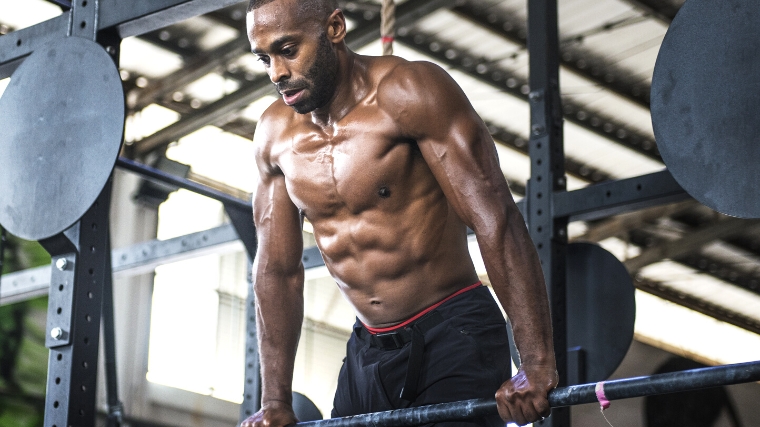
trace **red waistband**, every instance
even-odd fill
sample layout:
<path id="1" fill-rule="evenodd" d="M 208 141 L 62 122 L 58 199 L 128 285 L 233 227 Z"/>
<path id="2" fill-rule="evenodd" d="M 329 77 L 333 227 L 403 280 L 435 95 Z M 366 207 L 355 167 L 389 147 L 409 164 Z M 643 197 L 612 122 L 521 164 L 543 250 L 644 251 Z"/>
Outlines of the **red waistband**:
<path id="1" fill-rule="evenodd" d="M 403 322 L 394 326 L 382 328 L 376 328 L 370 327 L 362 323 L 367 330 L 372 334 L 375 334 L 389 332 L 408 325 L 428 313 L 437 308 L 447 301 L 459 295 L 483 285 L 480 280 L 472 285 L 461 289 L 452 294 L 440 301 L 430 306 Z"/>

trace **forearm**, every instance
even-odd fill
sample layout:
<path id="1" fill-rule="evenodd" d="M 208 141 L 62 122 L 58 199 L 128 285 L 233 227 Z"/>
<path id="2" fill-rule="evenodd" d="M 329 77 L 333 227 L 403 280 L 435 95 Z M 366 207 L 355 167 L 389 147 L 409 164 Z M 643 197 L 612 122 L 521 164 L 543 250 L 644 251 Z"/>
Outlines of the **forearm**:
<path id="1" fill-rule="evenodd" d="M 303 267 L 301 266 L 289 274 L 267 272 L 262 266 L 256 269 L 255 289 L 257 304 L 257 330 L 261 365 L 262 387 L 262 404 L 277 401 L 291 404 L 292 394 L 292 381 L 295 357 L 303 319 Z"/>
<path id="2" fill-rule="evenodd" d="M 538 256 L 524 223 L 522 216 L 514 208 L 503 221 L 498 221 L 483 233 L 476 232 L 479 244 L 488 275 L 497 297 L 508 316 L 512 325 L 514 339 L 522 364 L 555 365 L 551 319 L 545 283 Z"/>

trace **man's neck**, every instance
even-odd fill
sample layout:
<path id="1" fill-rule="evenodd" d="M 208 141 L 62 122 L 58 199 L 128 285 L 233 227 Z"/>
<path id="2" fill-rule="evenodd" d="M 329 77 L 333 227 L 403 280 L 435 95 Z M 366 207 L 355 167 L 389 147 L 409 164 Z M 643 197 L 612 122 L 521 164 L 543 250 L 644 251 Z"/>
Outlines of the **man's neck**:
<path id="1" fill-rule="evenodd" d="M 317 125 L 323 127 L 331 126 L 347 115 L 366 95 L 367 91 L 367 81 L 365 71 L 365 66 L 357 54 L 346 48 L 338 52 L 338 57 L 339 65 L 338 69 L 336 90 L 329 102 L 323 107 L 317 109 L 311 112 L 312 122 Z"/>

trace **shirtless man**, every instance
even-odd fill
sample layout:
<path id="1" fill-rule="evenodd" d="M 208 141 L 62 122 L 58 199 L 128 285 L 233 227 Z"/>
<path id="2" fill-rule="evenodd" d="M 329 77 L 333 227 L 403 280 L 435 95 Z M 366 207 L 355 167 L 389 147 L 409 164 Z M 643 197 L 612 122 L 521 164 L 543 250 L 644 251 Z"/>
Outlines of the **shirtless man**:
<path id="1" fill-rule="evenodd" d="M 502 174 L 492 138 L 460 88 L 446 72 L 431 63 L 407 61 L 397 57 L 368 57 L 351 52 L 345 44 L 346 20 L 334 0 L 251 0 L 246 25 L 252 48 L 282 97 L 262 115 L 254 137 L 259 178 L 254 195 L 254 215 L 259 247 L 254 264 L 257 322 L 262 371 L 262 409 L 244 422 L 243 426 L 282 426 L 297 422 L 291 406 L 291 387 L 295 356 L 303 315 L 302 219 L 308 219 L 328 270 L 358 317 L 339 380 L 333 417 L 448 401 L 496 396 L 501 419 L 523 425 L 549 415 L 548 393 L 557 383 L 549 310 L 541 267 L 526 228 Z M 505 322 L 487 288 L 480 285 L 467 246 L 466 227 L 475 231 L 491 284 L 512 325 L 522 364 L 516 375 L 510 379 Z M 493 420 L 479 420 L 479 425 L 494 425 Z"/>

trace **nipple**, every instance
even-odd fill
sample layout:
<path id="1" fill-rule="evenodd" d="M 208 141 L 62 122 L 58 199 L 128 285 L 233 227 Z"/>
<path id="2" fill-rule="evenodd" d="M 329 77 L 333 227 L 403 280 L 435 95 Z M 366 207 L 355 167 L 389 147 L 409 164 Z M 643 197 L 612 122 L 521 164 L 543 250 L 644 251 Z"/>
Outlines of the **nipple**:
<path id="1" fill-rule="evenodd" d="M 389 188 L 385 186 L 384 186 L 379 189 L 378 194 L 381 198 L 389 198 L 391 193 Z"/>

